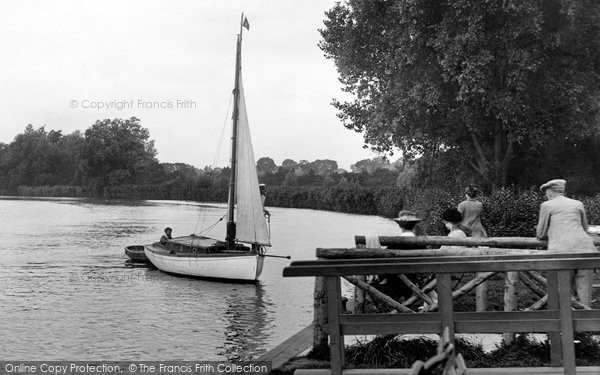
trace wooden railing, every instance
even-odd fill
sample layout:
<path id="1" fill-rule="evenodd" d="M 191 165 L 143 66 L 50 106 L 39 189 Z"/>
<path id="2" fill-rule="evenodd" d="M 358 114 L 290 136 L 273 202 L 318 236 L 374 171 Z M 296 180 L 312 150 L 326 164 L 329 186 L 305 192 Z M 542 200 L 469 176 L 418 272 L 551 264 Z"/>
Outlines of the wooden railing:
<path id="1" fill-rule="evenodd" d="M 574 332 L 600 331 L 600 310 L 572 310 L 571 272 L 575 270 L 600 268 L 600 253 L 552 253 L 536 250 L 510 249 L 494 247 L 473 251 L 472 255 L 460 253 L 466 249 L 455 249 L 454 256 L 450 251 L 442 256 L 434 251 L 429 255 L 417 250 L 383 250 L 371 251 L 367 249 L 317 249 L 318 260 L 294 262 L 282 272 L 285 277 L 319 276 L 324 278 L 327 295 L 327 326 L 331 356 L 331 366 L 333 375 L 340 375 L 344 366 L 344 335 L 384 334 L 415 334 L 442 333 L 447 326 L 452 342 L 456 333 L 546 332 L 550 334 L 553 365 L 563 367 L 565 374 L 575 374 Z M 376 274 L 402 274 L 406 273 L 434 273 L 437 282 L 438 306 L 437 312 L 386 314 L 343 314 L 341 303 L 341 277 Z M 455 312 L 453 308 L 453 292 L 451 288 L 451 273 L 504 272 L 509 271 L 545 271 L 547 282 L 547 310 L 536 311 Z M 440 238 L 431 238 L 429 243 L 447 240 Z M 471 238 L 467 246 L 477 246 Z M 396 237 L 392 241 L 404 241 Z M 539 246 L 538 241 L 531 246 Z"/>

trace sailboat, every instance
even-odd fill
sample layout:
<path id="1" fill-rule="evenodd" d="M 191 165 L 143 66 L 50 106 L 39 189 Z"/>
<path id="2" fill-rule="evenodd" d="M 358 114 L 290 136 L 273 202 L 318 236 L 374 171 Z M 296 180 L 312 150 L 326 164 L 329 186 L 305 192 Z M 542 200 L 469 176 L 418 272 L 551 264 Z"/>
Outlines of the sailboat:
<path id="1" fill-rule="evenodd" d="M 144 252 L 153 265 L 165 272 L 187 276 L 244 281 L 256 281 L 262 272 L 266 246 L 271 246 L 267 224 L 260 192 L 247 115 L 241 71 L 242 28 L 249 28 L 247 20 L 242 14 L 240 32 L 237 37 L 233 115 L 232 120 L 231 174 L 228 201 L 226 235 L 224 241 L 197 235 L 177 237 L 169 240 L 166 244 L 156 243 L 144 246 Z"/>

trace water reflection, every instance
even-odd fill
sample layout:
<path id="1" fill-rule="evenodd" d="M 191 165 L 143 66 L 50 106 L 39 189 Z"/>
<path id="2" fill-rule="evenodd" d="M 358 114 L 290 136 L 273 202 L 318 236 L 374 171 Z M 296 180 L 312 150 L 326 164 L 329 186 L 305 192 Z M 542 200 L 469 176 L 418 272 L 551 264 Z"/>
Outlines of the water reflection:
<path id="1" fill-rule="evenodd" d="M 225 356 L 229 361 L 248 360 L 256 358 L 268 348 L 269 331 L 273 328 L 273 304 L 268 297 L 267 292 L 261 283 L 235 286 L 236 293 L 224 296 L 227 307 L 221 317 L 227 324 L 224 331 L 225 337 L 220 354 Z"/>

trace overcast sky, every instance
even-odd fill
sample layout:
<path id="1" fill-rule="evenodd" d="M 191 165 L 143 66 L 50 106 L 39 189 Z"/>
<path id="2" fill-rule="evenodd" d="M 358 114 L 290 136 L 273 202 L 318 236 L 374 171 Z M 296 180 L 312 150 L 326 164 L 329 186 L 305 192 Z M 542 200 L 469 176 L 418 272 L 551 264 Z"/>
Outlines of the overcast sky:
<path id="1" fill-rule="evenodd" d="M 333 61 L 325 59 L 317 44 L 320 39 L 318 29 L 323 27 L 324 12 L 334 6 L 334 1 L 306 0 L 136 1 L 5 1 L 0 3 L 0 122 L 0 142 L 9 143 L 31 123 L 36 129 L 44 125 L 47 131 L 62 130 L 64 134 L 87 129 L 98 119 L 139 117 L 155 142 L 160 162 L 182 162 L 201 167 L 228 163 L 229 127 L 218 151 L 223 127 L 230 124 L 227 117 L 234 80 L 235 43 L 242 11 L 248 17 L 250 30 L 244 30 L 243 59 L 244 86 L 256 158 L 269 155 L 279 166 L 284 159 L 302 160 L 333 159 L 345 170 L 358 160 L 378 156 L 362 148 L 362 136 L 342 127 L 331 104 L 333 97 L 343 97 Z"/>

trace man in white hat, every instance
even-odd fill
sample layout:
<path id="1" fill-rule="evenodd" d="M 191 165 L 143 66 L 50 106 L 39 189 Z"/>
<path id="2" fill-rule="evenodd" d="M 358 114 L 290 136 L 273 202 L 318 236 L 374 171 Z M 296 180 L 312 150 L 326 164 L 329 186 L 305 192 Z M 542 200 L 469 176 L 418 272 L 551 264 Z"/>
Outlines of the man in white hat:
<path id="1" fill-rule="evenodd" d="M 584 205 L 579 201 L 565 197 L 566 180 L 557 179 L 549 181 L 541 186 L 540 190 L 545 193 L 548 200 L 541 205 L 536 233 L 538 239 L 548 239 L 548 251 L 555 252 L 593 252 L 597 251 L 592 239 L 587 233 L 588 225 Z M 590 307 L 592 288 L 593 270 L 578 270 L 575 275 L 575 285 L 580 302 Z"/>
<path id="2" fill-rule="evenodd" d="M 261 203 L 262 201 L 264 215 L 267 217 L 270 217 L 270 213 L 269 211 L 265 209 L 265 205 L 266 197 L 265 192 L 266 186 L 264 183 L 260 183 L 259 186 L 259 190 L 261 197 Z"/>

